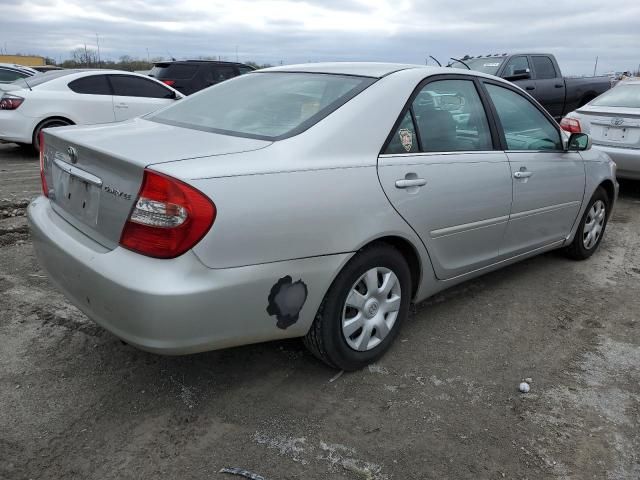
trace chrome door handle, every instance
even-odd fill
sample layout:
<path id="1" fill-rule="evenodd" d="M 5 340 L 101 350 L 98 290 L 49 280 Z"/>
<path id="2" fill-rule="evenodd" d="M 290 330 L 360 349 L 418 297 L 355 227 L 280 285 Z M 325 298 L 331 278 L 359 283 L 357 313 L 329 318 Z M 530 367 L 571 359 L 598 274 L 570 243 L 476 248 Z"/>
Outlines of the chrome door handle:
<path id="1" fill-rule="evenodd" d="M 426 185 L 426 180 L 421 178 L 416 178 L 414 179 L 406 179 L 396 180 L 395 184 L 396 188 L 404 189 L 405 188 L 417 187 Z"/>
<path id="2" fill-rule="evenodd" d="M 126 104 L 120 103 L 122 104 L 116 104 L 115 107 L 118 108 L 126 108 L 124 109 L 128 108 L 128 105 Z"/>
<path id="3" fill-rule="evenodd" d="M 533 174 L 533 172 L 529 171 L 516 171 L 517 172 L 514 172 L 513 176 L 518 179 L 527 178 L 531 177 Z"/>

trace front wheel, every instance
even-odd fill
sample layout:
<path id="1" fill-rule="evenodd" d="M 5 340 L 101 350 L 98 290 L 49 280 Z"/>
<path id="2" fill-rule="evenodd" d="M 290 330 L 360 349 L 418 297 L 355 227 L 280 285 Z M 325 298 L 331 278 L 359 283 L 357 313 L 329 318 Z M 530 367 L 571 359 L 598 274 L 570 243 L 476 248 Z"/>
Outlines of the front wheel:
<path id="1" fill-rule="evenodd" d="M 573 241 L 566 249 L 567 256 L 576 260 L 583 260 L 589 258 L 598 248 L 602 240 L 606 227 L 610 211 L 610 207 L 608 195 L 602 187 L 598 187 L 591 199 L 583 216 Z"/>
<path id="2" fill-rule="evenodd" d="M 314 355 L 331 366 L 348 371 L 359 369 L 380 358 L 391 345 L 408 313 L 412 290 L 409 266 L 400 252 L 391 246 L 380 244 L 368 248 L 358 253 L 342 270 L 328 291 L 310 330 L 304 339 L 305 344 Z"/>

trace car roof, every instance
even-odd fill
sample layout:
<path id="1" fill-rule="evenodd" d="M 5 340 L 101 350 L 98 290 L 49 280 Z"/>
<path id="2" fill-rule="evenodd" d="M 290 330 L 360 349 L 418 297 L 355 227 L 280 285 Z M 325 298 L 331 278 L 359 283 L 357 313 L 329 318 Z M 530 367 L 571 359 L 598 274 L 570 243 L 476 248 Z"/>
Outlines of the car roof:
<path id="1" fill-rule="evenodd" d="M 397 71 L 422 67 L 422 65 L 395 63 L 369 62 L 327 62 L 325 63 L 314 63 L 290 65 L 265 68 L 260 70 L 260 72 L 299 72 L 318 73 L 362 76 L 380 78 Z"/>
<path id="2" fill-rule="evenodd" d="M 205 64 L 234 65 L 248 66 L 240 62 L 221 61 L 213 60 L 173 60 L 171 61 L 165 61 L 155 62 L 154 66 L 162 65 L 179 64 L 196 64 L 200 63 Z"/>

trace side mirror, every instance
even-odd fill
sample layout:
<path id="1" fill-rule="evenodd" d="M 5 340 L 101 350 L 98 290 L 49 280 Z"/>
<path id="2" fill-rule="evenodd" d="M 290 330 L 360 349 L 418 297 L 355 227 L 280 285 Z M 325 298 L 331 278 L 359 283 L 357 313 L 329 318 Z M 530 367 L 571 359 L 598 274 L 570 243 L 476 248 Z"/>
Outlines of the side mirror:
<path id="1" fill-rule="evenodd" d="M 592 139 L 589 134 L 581 133 L 572 133 L 568 141 L 568 151 L 585 151 L 591 149 L 592 145 Z"/>

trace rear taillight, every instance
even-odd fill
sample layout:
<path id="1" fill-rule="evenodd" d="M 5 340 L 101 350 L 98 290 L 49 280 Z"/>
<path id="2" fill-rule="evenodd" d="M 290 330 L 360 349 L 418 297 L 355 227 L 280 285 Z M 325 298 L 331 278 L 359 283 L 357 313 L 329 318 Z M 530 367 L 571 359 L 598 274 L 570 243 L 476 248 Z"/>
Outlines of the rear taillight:
<path id="1" fill-rule="evenodd" d="M 0 99 L 0 110 L 15 110 L 24 102 L 24 98 L 11 94 L 5 93 Z"/>
<path id="2" fill-rule="evenodd" d="M 563 117 L 560 123 L 561 128 L 566 131 L 572 133 L 581 133 L 581 127 L 580 122 L 576 119 L 567 117 Z"/>
<path id="3" fill-rule="evenodd" d="M 48 197 L 48 186 L 46 181 L 44 159 L 44 151 L 45 147 L 44 140 L 44 135 L 41 130 L 38 135 L 39 141 L 39 146 L 40 172 L 41 180 L 42 192 L 45 197 Z"/>
<path id="4" fill-rule="evenodd" d="M 145 255 L 158 258 L 175 258 L 192 248 L 210 229 L 216 217 L 216 208 L 212 201 L 201 192 L 183 182 L 165 175 L 148 170 L 145 170 L 141 189 L 133 209 L 124 227 L 120 241 L 121 246 Z"/>
<path id="5" fill-rule="evenodd" d="M 173 86 L 176 82 L 175 80 L 168 80 L 164 79 L 166 80 L 160 80 L 164 83 L 169 86 Z"/>

